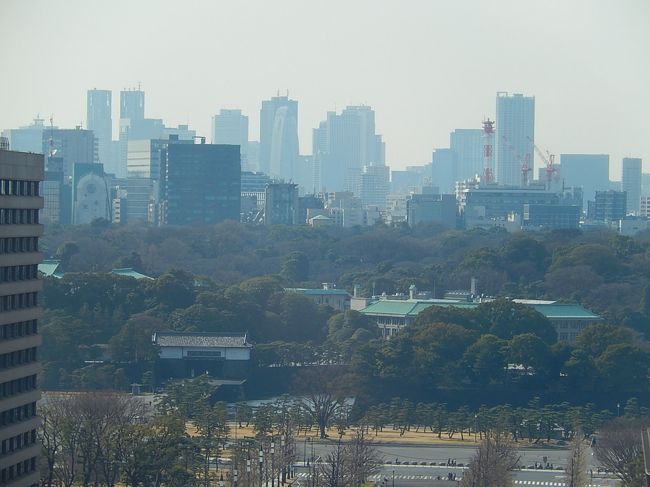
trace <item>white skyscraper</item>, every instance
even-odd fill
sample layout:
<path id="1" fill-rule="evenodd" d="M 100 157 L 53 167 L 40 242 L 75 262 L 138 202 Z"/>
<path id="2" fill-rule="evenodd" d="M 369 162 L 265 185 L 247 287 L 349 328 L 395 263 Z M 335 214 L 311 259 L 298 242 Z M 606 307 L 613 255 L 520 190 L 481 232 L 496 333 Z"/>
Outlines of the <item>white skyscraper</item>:
<path id="1" fill-rule="evenodd" d="M 497 183 L 518 186 L 522 184 L 522 166 L 528 157 L 530 167 L 532 168 L 533 154 L 535 107 L 534 97 L 527 97 L 516 93 L 511 95 L 506 92 L 498 92 L 496 99 L 496 134 L 495 141 L 496 167 L 495 176 Z"/>
<path id="2" fill-rule="evenodd" d="M 260 140 L 259 167 L 261 171 L 274 177 L 281 178 L 288 180 L 292 178 L 293 168 L 299 152 L 297 128 L 298 118 L 298 101 L 290 99 L 286 96 L 277 96 L 262 102 L 262 107 L 260 113 Z"/>

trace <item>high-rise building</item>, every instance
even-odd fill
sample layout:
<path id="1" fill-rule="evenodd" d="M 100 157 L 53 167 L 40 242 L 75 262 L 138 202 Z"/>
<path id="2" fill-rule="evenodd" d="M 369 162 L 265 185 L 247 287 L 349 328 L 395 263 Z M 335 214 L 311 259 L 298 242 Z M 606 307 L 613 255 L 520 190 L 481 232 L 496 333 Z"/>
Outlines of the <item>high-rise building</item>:
<path id="1" fill-rule="evenodd" d="M 450 228 L 456 228 L 457 212 L 457 205 L 455 196 L 452 194 L 414 194 L 407 198 L 406 203 L 407 221 L 410 226 L 414 226 L 421 222 L 442 224 Z"/>
<path id="2" fill-rule="evenodd" d="M 120 97 L 119 153 L 118 162 L 115 168 L 109 170 L 119 178 L 127 177 L 128 140 L 158 139 L 171 134 L 179 135 L 179 138 L 193 138 L 194 132 L 189 130 L 187 126 L 180 126 L 176 129 L 167 129 L 161 119 L 151 119 L 145 118 L 145 92 L 139 89 L 121 90 Z"/>
<path id="3" fill-rule="evenodd" d="M 623 191 L 608 190 L 606 191 L 596 191 L 594 204 L 590 206 L 589 218 L 598 221 L 610 222 L 624 219 L 627 213 L 627 194 Z"/>
<path id="4" fill-rule="evenodd" d="M 178 135 L 172 135 L 168 138 L 160 139 L 128 140 L 127 169 L 127 178 L 124 185 L 127 193 L 128 215 L 130 221 L 140 221 L 145 222 L 150 221 L 153 214 L 150 210 L 152 205 L 158 204 L 161 161 L 166 155 L 166 151 L 169 144 L 193 144 L 193 140 L 179 140 Z"/>
<path id="5" fill-rule="evenodd" d="M 221 109 L 219 113 L 212 118 L 212 144 L 219 144 L 236 145 L 240 146 L 240 151 L 242 163 L 242 170 L 250 170 L 247 157 L 248 145 L 249 119 L 238 109 Z"/>
<path id="6" fill-rule="evenodd" d="M 45 129 L 44 119 L 36 118 L 31 125 L 24 126 L 16 129 L 9 129 L 3 130 L 2 135 L 8 139 L 11 150 L 24 152 L 43 153 L 43 132 Z"/>
<path id="7" fill-rule="evenodd" d="M 237 146 L 208 144 L 169 144 L 166 157 L 161 159 L 160 202 L 160 223 L 169 225 L 214 224 L 229 220 L 240 221 L 241 162 Z"/>
<path id="8" fill-rule="evenodd" d="M 262 107 L 260 113 L 260 144 L 259 165 L 261 171 L 275 178 L 292 179 L 294 165 L 299 153 L 298 134 L 297 128 L 298 120 L 298 101 L 290 99 L 286 96 L 277 96 L 262 102 Z"/>
<path id="9" fill-rule="evenodd" d="M 264 223 L 267 225 L 295 225 L 299 223 L 299 204 L 298 185 L 290 183 L 271 183 L 266 186 L 265 210 L 264 215 Z"/>
<path id="10" fill-rule="evenodd" d="M 376 206 L 382 211 L 386 211 L 387 199 L 390 189 L 390 167 L 383 165 L 372 165 L 365 165 L 361 174 L 358 194 L 364 206 Z"/>
<path id="11" fill-rule="evenodd" d="M 522 182 L 522 166 L 528 158 L 531 169 L 534 152 L 534 134 L 535 102 L 534 97 L 527 97 L 516 93 L 511 95 L 506 92 L 498 92 L 496 99 L 496 135 L 495 140 L 496 168 L 495 175 L 497 183 L 514 186 L 520 186 Z"/>
<path id="12" fill-rule="evenodd" d="M 328 112 L 326 121 L 321 122 L 318 129 L 314 129 L 314 162 L 316 169 L 320 171 L 320 177 L 315 178 L 320 180 L 321 187 L 331 191 L 338 191 L 343 189 L 347 191 L 357 191 L 359 180 L 363 167 L 367 165 L 385 165 L 385 148 L 381 135 L 375 134 L 375 114 L 370 106 L 347 106 L 339 116 L 334 112 Z"/>
<path id="13" fill-rule="evenodd" d="M 2 455 L 0 459 L 0 485 L 35 487 L 39 485 L 38 459 L 41 451 L 37 438 L 37 429 L 40 423 L 36 408 L 40 395 L 37 384 L 37 376 L 41 369 L 37 351 L 41 341 L 38 331 L 38 321 L 41 316 L 38 297 L 44 282 L 38 278 L 38 263 L 42 260 L 38 248 L 38 240 L 44 230 L 39 221 L 39 209 L 44 205 L 39 193 L 39 185 L 44 175 L 44 158 L 42 154 L 27 153 L 0 150 L 0 279 L 0 391 L 0 442 L 2 446 Z"/>
<path id="14" fill-rule="evenodd" d="M 453 150 L 446 148 L 441 149 L 434 149 L 432 156 L 432 172 L 431 176 L 432 184 L 440 188 L 441 193 L 449 193 L 453 192 L 454 185 L 457 179 L 457 155 Z"/>
<path id="15" fill-rule="evenodd" d="M 120 119 L 128 119 L 134 122 L 140 121 L 144 119 L 145 109 L 145 92 L 139 89 L 128 89 L 120 92 Z"/>
<path id="16" fill-rule="evenodd" d="M 66 182 L 72 177 L 73 167 L 75 163 L 94 163 L 98 162 L 97 146 L 94 133 L 90 130 L 81 129 L 79 126 L 73 129 L 47 128 L 42 133 L 42 153 L 45 154 L 46 168 L 49 171 L 62 171 Z"/>
<path id="17" fill-rule="evenodd" d="M 623 158 L 622 163 L 622 169 L 621 190 L 627 192 L 627 212 L 635 215 L 639 215 L 642 184 L 642 160 L 639 158 Z"/>
<path id="18" fill-rule="evenodd" d="M 93 89 L 87 91 L 87 108 L 86 127 L 93 131 L 97 142 L 97 149 L 99 161 L 105 165 L 109 163 L 111 154 L 110 145 L 112 141 L 112 92 L 109 90 L 101 90 Z"/>
<path id="19" fill-rule="evenodd" d="M 450 135 L 450 149 L 454 152 L 456 159 L 456 179 L 461 180 L 470 179 L 483 174 L 484 160 L 484 134 L 482 129 L 455 129 Z"/>
<path id="20" fill-rule="evenodd" d="M 584 208 L 587 201 L 594 201 L 596 191 L 604 191 L 610 189 L 609 172 L 609 155 L 605 154 L 560 154 L 560 177 L 565 186 L 583 187 Z"/>

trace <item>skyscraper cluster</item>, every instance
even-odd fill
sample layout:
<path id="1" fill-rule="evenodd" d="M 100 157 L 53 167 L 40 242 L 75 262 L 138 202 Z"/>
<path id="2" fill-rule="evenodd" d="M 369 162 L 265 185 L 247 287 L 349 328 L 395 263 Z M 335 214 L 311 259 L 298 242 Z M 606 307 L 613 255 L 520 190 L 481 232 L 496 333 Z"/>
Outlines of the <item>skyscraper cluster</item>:
<path id="1" fill-rule="evenodd" d="M 449 194 L 458 199 L 458 222 L 492 225 L 494 220 L 542 217 L 539 221 L 548 222 L 561 213 L 573 224 L 575 208 L 561 209 L 556 205 L 578 206 L 578 220 L 595 204 L 597 191 L 624 191 L 628 215 L 646 214 L 650 199 L 650 184 L 643 185 L 642 160 L 633 158 L 624 158 L 620 185 L 609 181 L 609 154 L 561 154 L 557 159 L 535 141 L 535 98 L 518 93 L 497 92 L 495 99 L 495 120 L 478 120 L 474 127 L 457 128 L 450 132 L 448 147 L 434 147 L 429 163 L 407 165 L 405 170 L 390 170 L 385 161 L 385 142 L 376 129 L 375 112 L 369 105 L 355 105 L 328 112 L 312 133 L 311 154 L 301 154 L 298 136 L 299 102 L 281 93 L 262 101 L 259 113 L 259 137 L 250 137 L 249 116 L 240 109 L 220 107 L 212 118 L 211 135 L 199 135 L 186 124 L 168 128 L 162 119 L 147 118 L 144 91 L 139 87 L 120 91 L 116 140 L 113 140 L 113 103 L 111 90 L 88 90 L 86 127 L 63 128 L 37 117 L 31 125 L 2 131 L 12 149 L 44 153 L 46 171 L 41 191 L 46 203 L 41 215 L 44 223 L 88 223 L 99 217 L 122 223 L 129 220 L 161 224 L 214 223 L 228 218 L 254 222 L 263 220 L 265 210 L 276 215 L 270 221 L 303 221 L 311 211 L 319 225 L 383 221 L 391 224 L 408 221 L 409 213 L 418 221 L 428 221 L 424 215 L 449 210 Z M 492 210 L 493 198 L 512 198 L 512 211 Z M 454 219 L 446 213 L 443 219 L 447 224 Z M 551 209 L 529 205 L 552 205 Z M 476 201 L 488 202 L 482 208 Z"/>

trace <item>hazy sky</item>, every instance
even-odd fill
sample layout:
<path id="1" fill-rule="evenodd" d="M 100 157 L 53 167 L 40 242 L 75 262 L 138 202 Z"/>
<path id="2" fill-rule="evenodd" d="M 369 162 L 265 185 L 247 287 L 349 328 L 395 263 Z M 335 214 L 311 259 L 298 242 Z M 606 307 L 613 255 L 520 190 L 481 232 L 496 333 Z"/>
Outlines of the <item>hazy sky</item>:
<path id="1" fill-rule="evenodd" d="M 279 89 L 298 100 L 301 153 L 311 153 L 311 131 L 329 110 L 341 109 L 348 104 L 369 104 L 375 109 L 377 127 L 387 144 L 387 163 L 394 168 L 430 161 L 432 148 L 448 146 L 448 133 L 455 128 L 479 127 L 483 117 L 494 117 L 496 91 L 519 92 L 536 97 L 536 143 L 553 152 L 594 152 L 611 154 L 611 178 L 620 179 L 620 158 L 627 156 L 644 157 L 645 170 L 650 173 L 650 0 L 408 0 L 394 1 L 372 0 L 231 0 L 181 1 L 153 0 L 3 0 L 0 6 L 0 129 L 28 124 L 37 113 L 46 118 L 53 113 L 56 126 L 73 126 L 85 122 L 85 95 L 87 88 L 113 89 L 114 127 L 118 126 L 119 90 L 141 84 L 146 93 L 146 116 L 164 119 L 168 125 L 188 122 L 200 133 L 210 135 L 210 117 L 221 108 L 241 108 L 250 118 L 250 139 L 259 139 L 259 104 Z"/>

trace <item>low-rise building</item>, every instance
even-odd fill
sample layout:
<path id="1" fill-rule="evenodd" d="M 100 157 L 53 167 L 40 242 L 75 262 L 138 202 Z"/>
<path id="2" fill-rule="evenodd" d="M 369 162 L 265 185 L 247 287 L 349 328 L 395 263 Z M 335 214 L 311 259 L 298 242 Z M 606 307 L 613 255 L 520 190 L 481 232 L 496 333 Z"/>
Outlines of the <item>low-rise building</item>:
<path id="1" fill-rule="evenodd" d="M 315 302 L 316 304 L 329 306 L 338 311 L 345 311 L 350 309 L 350 305 L 351 297 L 349 293 L 343 289 L 337 289 L 328 283 L 324 283 L 322 289 L 294 288 L 285 288 L 285 291 L 290 292 L 295 292 L 301 294 Z"/>
<path id="2" fill-rule="evenodd" d="M 153 344 L 159 349 L 159 360 L 157 364 L 157 376 L 161 378 L 178 378 L 193 377 L 206 373 L 215 378 L 234 379 L 241 379 L 247 376 L 250 360 L 252 344 L 248 343 L 246 333 L 197 333 L 175 332 L 155 332 L 152 337 Z"/>
<path id="3" fill-rule="evenodd" d="M 413 323 L 419 313 L 432 306 L 451 307 L 466 309 L 474 309 L 482 303 L 476 302 L 469 302 L 465 300 L 433 299 L 406 299 L 396 300 L 382 297 L 360 310 L 361 313 L 375 318 L 384 338 L 389 338 L 403 328 Z M 548 319 L 557 331 L 558 341 L 571 343 L 575 342 L 577 335 L 587 326 L 601 321 L 601 317 L 577 304 L 565 304 L 552 301 L 522 300 L 512 300 L 517 303 L 529 305 Z"/>

